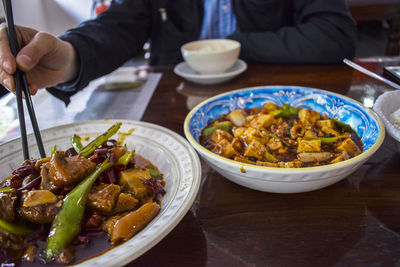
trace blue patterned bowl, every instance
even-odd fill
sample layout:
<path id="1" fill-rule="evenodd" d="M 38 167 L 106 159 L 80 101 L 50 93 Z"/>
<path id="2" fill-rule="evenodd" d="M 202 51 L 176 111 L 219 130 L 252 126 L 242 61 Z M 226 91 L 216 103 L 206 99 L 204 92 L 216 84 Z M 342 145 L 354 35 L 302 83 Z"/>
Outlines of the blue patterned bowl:
<path id="1" fill-rule="evenodd" d="M 371 110 L 354 100 L 342 95 L 318 89 L 292 86 L 265 86 L 261 87 L 241 89 L 221 94 L 204 101 L 191 110 L 184 121 L 184 130 L 186 137 L 200 155 L 209 165 L 226 178 L 236 183 L 253 189 L 270 192 L 287 193 L 306 192 L 322 188 L 332 184 L 348 176 L 361 166 L 380 146 L 384 140 L 385 132 L 384 127 L 379 117 Z M 363 143 L 363 153 L 355 157 L 345 161 L 333 164 L 315 167 L 295 168 L 278 168 L 258 166 L 239 162 L 222 157 L 208 150 L 199 144 L 199 136 L 203 128 L 214 119 L 233 110 L 254 107 L 260 107 L 270 101 L 281 106 L 283 102 L 295 107 L 310 108 L 331 118 L 335 118 L 350 125 L 359 135 Z"/>

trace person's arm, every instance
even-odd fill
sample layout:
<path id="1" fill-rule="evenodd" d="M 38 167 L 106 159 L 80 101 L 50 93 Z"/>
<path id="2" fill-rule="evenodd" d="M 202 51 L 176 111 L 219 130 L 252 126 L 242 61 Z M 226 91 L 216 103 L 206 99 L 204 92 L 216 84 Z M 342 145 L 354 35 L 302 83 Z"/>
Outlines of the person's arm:
<path id="1" fill-rule="evenodd" d="M 329 63 L 338 62 L 345 58 L 353 58 L 355 51 L 356 26 L 343 0 L 293 0 L 293 6 L 292 13 L 286 12 L 279 15 L 280 10 L 270 10 L 271 14 L 282 16 L 290 16 L 293 20 L 293 25 L 288 25 L 272 31 L 235 32 L 230 38 L 238 41 L 242 44 L 240 57 L 246 60 L 253 61 L 271 63 Z M 242 16 L 247 16 L 251 9 L 247 9 L 247 15 L 240 11 L 236 12 L 239 22 Z M 240 5 L 244 3 L 241 1 L 233 1 L 236 3 L 235 10 L 244 9 Z M 248 1 L 251 2 L 263 2 L 261 1 Z"/>
<path id="2" fill-rule="evenodd" d="M 102 76 L 114 70 L 141 51 L 150 34 L 151 18 L 150 10 L 148 1 L 142 0 L 126 1 L 113 1 L 109 8 L 95 19 L 84 22 L 77 27 L 69 30 L 59 37 L 63 40 L 72 44 L 76 51 L 79 59 L 80 65 L 79 72 L 75 80 L 48 89 L 48 91 L 68 104 L 70 96 L 86 86 L 92 80 Z"/>

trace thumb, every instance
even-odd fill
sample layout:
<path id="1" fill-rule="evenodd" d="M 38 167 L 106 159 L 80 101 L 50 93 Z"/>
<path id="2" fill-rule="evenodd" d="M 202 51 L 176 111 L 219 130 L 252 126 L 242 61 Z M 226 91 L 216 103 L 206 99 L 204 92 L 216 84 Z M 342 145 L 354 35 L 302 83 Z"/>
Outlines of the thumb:
<path id="1" fill-rule="evenodd" d="M 21 49 L 16 58 L 17 65 L 21 70 L 25 72 L 29 71 L 35 67 L 39 62 L 42 58 L 44 56 L 50 52 L 54 47 L 54 37 L 47 33 L 43 32 L 38 32 L 28 44 Z"/>

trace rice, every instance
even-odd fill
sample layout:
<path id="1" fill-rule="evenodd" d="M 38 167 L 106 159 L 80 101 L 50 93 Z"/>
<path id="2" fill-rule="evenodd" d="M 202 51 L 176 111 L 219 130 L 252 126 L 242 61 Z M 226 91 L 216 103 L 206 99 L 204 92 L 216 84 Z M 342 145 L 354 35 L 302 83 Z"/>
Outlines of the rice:
<path id="1" fill-rule="evenodd" d="M 398 109 L 394 112 L 391 115 L 390 113 L 389 119 L 392 124 L 397 128 L 400 130 L 400 108 Z"/>

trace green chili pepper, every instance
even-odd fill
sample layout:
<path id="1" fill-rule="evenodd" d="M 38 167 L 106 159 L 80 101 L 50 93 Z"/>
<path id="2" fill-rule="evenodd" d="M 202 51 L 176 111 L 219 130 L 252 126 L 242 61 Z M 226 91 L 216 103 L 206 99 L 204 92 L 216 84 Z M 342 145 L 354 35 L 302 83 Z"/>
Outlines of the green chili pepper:
<path id="1" fill-rule="evenodd" d="M 53 155 L 57 150 L 57 146 L 55 145 L 54 145 L 51 150 L 51 155 Z"/>
<path id="2" fill-rule="evenodd" d="M 320 140 L 321 140 L 321 143 L 327 144 L 335 142 L 340 139 L 346 138 L 350 136 L 349 135 L 348 133 L 344 133 L 344 134 L 338 136 L 332 137 L 307 137 L 307 139 Z"/>
<path id="3" fill-rule="evenodd" d="M 106 159 L 101 165 L 98 165 L 94 172 L 93 172 L 72 190 L 65 198 L 61 209 L 53 221 L 49 235 L 47 239 L 47 244 L 44 253 L 45 260 L 52 260 L 62 252 L 65 247 L 67 247 L 81 230 L 81 222 L 83 218 L 88 194 L 92 185 L 100 174 L 112 166 L 113 164 Z"/>
<path id="4" fill-rule="evenodd" d="M 337 126 L 341 129 L 342 129 L 347 132 L 352 132 L 353 130 L 350 125 L 347 124 L 336 119 L 330 119 L 334 121 Z"/>
<path id="5" fill-rule="evenodd" d="M 299 111 L 300 110 L 287 104 L 283 103 L 283 107 L 281 111 L 280 109 L 280 112 L 276 112 L 274 115 L 274 117 L 282 117 L 286 118 L 291 116 L 293 115 L 297 115 Z"/>
<path id="6" fill-rule="evenodd" d="M 28 235 L 32 233 L 33 231 L 33 230 L 24 225 L 19 224 L 15 223 L 10 223 L 4 220 L 0 219 L 0 230 L 3 230 L 4 232 L 13 234 L 18 235 Z"/>
<path id="7" fill-rule="evenodd" d="M 271 138 L 278 139 L 280 138 L 275 135 L 273 134 L 268 134 L 268 136 Z"/>
<path id="8" fill-rule="evenodd" d="M 81 142 L 80 137 L 78 135 L 74 134 L 71 138 L 71 144 L 73 148 L 74 148 L 77 153 L 80 153 L 82 151 L 83 147 L 82 143 Z"/>
<path id="9" fill-rule="evenodd" d="M 219 129 L 225 131 L 229 133 L 231 133 L 232 129 L 232 125 L 230 124 L 221 124 L 217 125 L 214 125 L 216 126 L 209 127 L 203 130 L 203 134 L 207 136 L 210 136 L 215 130 Z"/>
<path id="10" fill-rule="evenodd" d="M 134 150 L 131 151 L 126 153 L 117 160 L 117 164 L 120 165 L 125 165 L 125 166 L 129 163 L 135 152 Z"/>
<path id="11" fill-rule="evenodd" d="M 146 165 L 146 169 L 149 173 L 152 178 L 156 178 L 160 177 L 160 173 L 159 172 L 155 167 L 155 166 L 151 164 L 147 166 Z"/>
<path id="12" fill-rule="evenodd" d="M 270 153 L 267 151 L 266 154 L 266 160 L 270 162 L 274 162 L 278 161 L 278 159 Z"/>
<path id="13" fill-rule="evenodd" d="M 85 157 L 87 158 L 88 157 L 99 147 L 112 136 L 118 131 L 122 123 L 120 122 L 118 122 L 110 127 L 106 132 L 101 135 L 98 136 L 91 142 L 81 150 L 80 154 Z"/>
<path id="14" fill-rule="evenodd" d="M 13 189 L 10 187 L 2 187 L 4 188 L 0 188 L 0 192 L 3 191 L 7 191 Z"/>
<path id="15" fill-rule="evenodd" d="M 60 254 L 66 246 L 68 246 L 79 233 L 81 230 L 81 223 L 84 215 L 85 207 L 89 192 L 93 184 L 99 175 L 103 172 L 116 164 L 128 164 L 133 154 L 133 150 L 121 156 L 122 160 L 115 163 L 111 162 L 107 159 L 101 164 L 97 166 L 95 170 L 72 190 L 65 198 L 61 209 L 54 219 L 47 241 L 47 244 L 44 253 L 44 258 L 48 261 L 52 260 Z"/>

